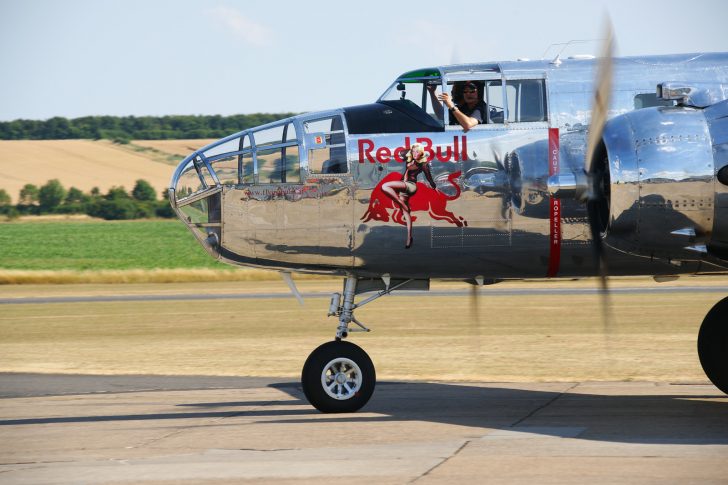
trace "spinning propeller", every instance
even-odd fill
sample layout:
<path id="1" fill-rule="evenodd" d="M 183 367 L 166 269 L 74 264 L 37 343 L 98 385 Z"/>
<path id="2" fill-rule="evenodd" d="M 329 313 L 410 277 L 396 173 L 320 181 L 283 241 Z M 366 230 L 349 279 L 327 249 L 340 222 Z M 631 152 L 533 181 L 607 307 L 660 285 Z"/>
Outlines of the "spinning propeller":
<path id="1" fill-rule="evenodd" d="M 603 29 L 604 33 L 601 54 L 598 61 L 595 80 L 595 87 L 591 113 L 591 119 L 587 142 L 584 171 L 586 175 L 587 190 L 583 196 L 586 202 L 595 264 L 599 271 L 601 292 L 603 296 L 602 304 L 605 322 L 608 322 L 607 267 L 602 239 L 602 233 L 606 228 L 609 215 L 609 170 L 607 156 L 601 142 L 607 118 L 611 94 L 611 89 L 613 73 L 612 57 L 613 53 L 613 33 L 610 20 L 606 16 Z"/>

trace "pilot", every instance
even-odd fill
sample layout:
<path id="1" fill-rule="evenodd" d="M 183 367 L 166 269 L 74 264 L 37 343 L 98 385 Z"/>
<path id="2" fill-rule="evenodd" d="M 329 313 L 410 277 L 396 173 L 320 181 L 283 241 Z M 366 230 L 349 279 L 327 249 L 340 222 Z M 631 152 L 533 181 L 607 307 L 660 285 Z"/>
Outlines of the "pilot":
<path id="1" fill-rule="evenodd" d="M 388 195 L 401 210 L 407 229 L 407 237 L 405 248 L 410 249 L 413 240 L 412 233 L 412 218 L 410 213 L 409 198 L 415 194 L 417 190 L 417 178 L 420 173 L 424 174 L 431 187 L 436 190 L 436 185 L 431 174 L 428 158 L 421 144 L 415 142 L 405 156 L 406 162 L 406 169 L 400 180 L 394 180 L 386 182 L 381 187 L 384 193 Z"/>
<path id="2" fill-rule="evenodd" d="M 443 93 L 438 95 L 437 99 L 443 103 L 448 109 L 450 113 L 450 125 L 460 124 L 465 132 L 479 124 L 486 123 L 487 117 L 487 106 L 482 100 L 479 91 L 478 85 L 473 82 L 466 82 L 462 87 L 462 101 L 457 104 L 454 102 L 450 93 Z M 454 92 L 461 86 L 455 85 Z"/>

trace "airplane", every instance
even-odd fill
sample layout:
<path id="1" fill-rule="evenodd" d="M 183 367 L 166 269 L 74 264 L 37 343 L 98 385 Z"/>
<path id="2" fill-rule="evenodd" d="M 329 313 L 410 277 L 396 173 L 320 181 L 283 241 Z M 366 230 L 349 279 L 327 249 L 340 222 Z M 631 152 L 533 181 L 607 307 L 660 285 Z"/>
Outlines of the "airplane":
<path id="1" fill-rule="evenodd" d="M 321 412 L 355 412 L 367 403 L 374 390 L 377 374 L 366 351 L 345 339 L 353 332 L 370 330 L 356 319 L 354 310 L 394 291 L 429 289 L 431 279 L 457 279 L 481 285 L 526 278 L 575 278 L 612 275 L 651 275 L 658 281 L 679 275 L 725 273 L 728 268 L 728 53 L 702 53 L 613 58 L 610 33 L 602 55 L 547 60 L 490 62 L 429 67 L 403 72 L 374 103 L 302 114 L 236 133 L 194 151 L 177 166 L 168 190 L 170 204 L 209 254 L 224 263 L 279 270 L 295 295 L 292 271 L 343 276 L 343 290 L 332 295 L 328 316 L 337 317 L 336 337 L 313 350 L 302 368 L 301 386 L 308 401 Z M 705 374 L 720 390 L 728 394 L 728 296 L 711 308 L 698 333 L 698 352 Z M 472 103 L 463 104 L 476 95 L 480 109 L 473 125 Z M 356 297 L 365 293 L 374 293 L 357 302 Z"/>

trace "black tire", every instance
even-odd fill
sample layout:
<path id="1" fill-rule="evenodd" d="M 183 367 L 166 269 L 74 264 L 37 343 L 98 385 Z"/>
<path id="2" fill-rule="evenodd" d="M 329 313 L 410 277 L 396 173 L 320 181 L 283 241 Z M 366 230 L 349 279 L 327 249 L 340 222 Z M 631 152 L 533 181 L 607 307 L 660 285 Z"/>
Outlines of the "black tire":
<path id="1" fill-rule="evenodd" d="M 700 328 L 698 339 L 698 352 L 701 365 L 705 373 L 714 385 L 724 393 L 728 394 L 728 296 L 715 305 L 706 316 Z"/>
<path id="2" fill-rule="evenodd" d="M 315 349 L 308 357 L 303 367 L 301 380 L 304 393 L 310 404 L 320 411 L 326 413 L 345 413 L 357 411 L 368 402 L 374 391 L 376 380 L 374 365 L 368 355 L 357 345 L 344 341 L 332 341 L 324 344 Z M 335 381 L 338 375 L 340 380 L 347 378 L 347 382 Z M 329 382 L 329 386 L 324 386 L 324 381 Z M 334 368 L 338 373 L 333 373 Z"/>

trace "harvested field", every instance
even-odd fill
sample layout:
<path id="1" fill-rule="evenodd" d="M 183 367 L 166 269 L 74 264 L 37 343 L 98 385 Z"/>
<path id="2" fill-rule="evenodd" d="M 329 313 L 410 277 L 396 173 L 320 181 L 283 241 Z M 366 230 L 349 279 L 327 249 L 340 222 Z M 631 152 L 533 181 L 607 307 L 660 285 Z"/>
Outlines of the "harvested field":
<path id="1" fill-rule="evenodd" d="M 20 189 L 26 184 L 30 183 L 41 186 L 51 179 L 58 179 L 66 188 L 75 187 L 86 192 L 97 186 L 104 193 L 113 186 L 122 186 L 130 191 L 138 179 L 145 179 L 159 192 L 168 186 L 173 170 L 172 164 L 160 161 L 160 153 L 140 151 L 135 151 L 133 147 L 115 144 L 107 140 L 8 140 L 0 142 L 0 188 L 6 190 L 16 204 Z"/>
<path id="2" fill-rule="evenodd" d="M 180 161 L 192 152 L 209 144 L 216 140 L 212 139 L 192 139 L 190 140 L 136 140 L 131 143 L 135 146 L 149 148 L 179 158 Z"/>

